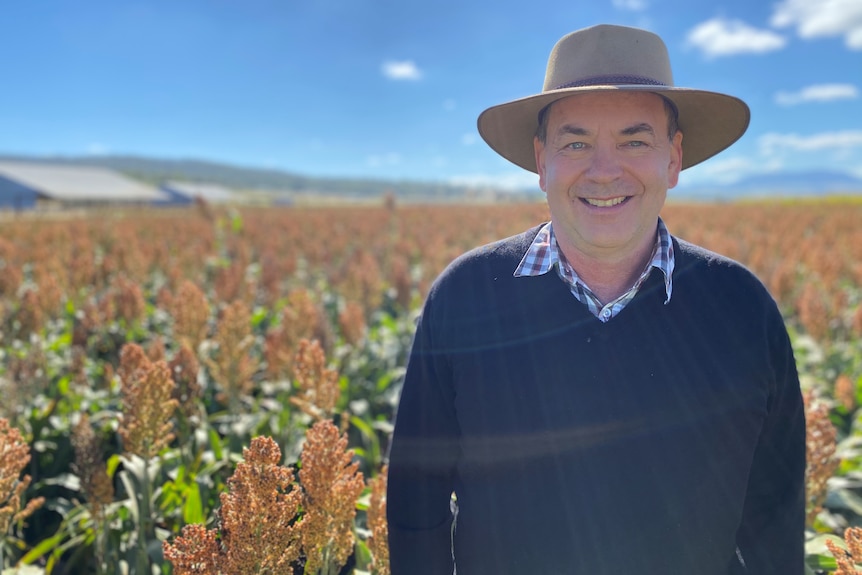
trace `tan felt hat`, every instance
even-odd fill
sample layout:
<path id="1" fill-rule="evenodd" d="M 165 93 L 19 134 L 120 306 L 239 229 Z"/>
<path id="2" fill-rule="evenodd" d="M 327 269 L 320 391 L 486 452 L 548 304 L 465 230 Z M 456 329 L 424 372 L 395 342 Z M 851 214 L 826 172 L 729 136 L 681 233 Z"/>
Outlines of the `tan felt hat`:
<path id="1" fill-rule="evenodd" d="M 478 118 L 478 131 L 492 149 L 514 164 L 536 173 L 533 143 L 540 112 L 554 101 L 581 93 L 614 90 L 646 91 L 660 94 L 674 103 L 679 113 L 679 126 L 684 135 L 682 169 L 693 166 L 722 151 L 742 136 L 749 124 L 750 114 L 748 106 L 739 98 L 719 93 L 674 86 L 668 53 L 664 42 L 655 34 L 641 29 L 610 25 L 598 25 L 570 33 L 561 39 L 550 53 L 542 93 L 488 108 Z"/>

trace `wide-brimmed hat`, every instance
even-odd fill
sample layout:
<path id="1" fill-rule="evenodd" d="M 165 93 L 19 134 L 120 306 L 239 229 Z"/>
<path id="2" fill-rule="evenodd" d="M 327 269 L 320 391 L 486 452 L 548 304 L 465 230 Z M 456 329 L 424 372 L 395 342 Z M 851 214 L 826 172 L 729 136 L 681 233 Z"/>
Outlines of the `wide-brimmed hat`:
<path id="1" fill-rule="evenodd" d="M 618 90 L 655 92 L 672 101 L 678 110 L 679 126 L 684 135 L 682 145 L 683 150 L 682 169 L 688 168 L 722 151 L 742 136 L 749 124 L 750 114 L 748 106 L 739 98 L 719 93 L 674 86 L 670 62 L 665 44 L 657 35 L 641 29 L 609 25 L 598 25 L 567 34 L 554 46 L 548 62 L 543 89 L 540 94 L 519 99 L 486 109 L 478 118 L 478 128 L 481 135 L 491 148 L 508 160 L 532 172 L 537 172 L 532 141 L 538 126 L 540 112 L 554 101 L 581 93 Z"/>

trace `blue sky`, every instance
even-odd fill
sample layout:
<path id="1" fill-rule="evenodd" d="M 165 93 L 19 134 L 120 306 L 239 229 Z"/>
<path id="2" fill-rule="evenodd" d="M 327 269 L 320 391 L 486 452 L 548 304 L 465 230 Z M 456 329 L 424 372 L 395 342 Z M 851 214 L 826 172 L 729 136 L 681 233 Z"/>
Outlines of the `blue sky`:
<path id="1" fill-rule="evenodd" d="M 246 166 L 275 168 L 313 176 L 362 177 L 535 186 L 537 178 L 498 157 L 480 140 L 475 119 L 485 107 L 540 92 L 548 54 L 555 41 L 570 31 L 601 22 L 637 26 L 661 34 L 669 48 L 676 84 L 728 93 L 744 98 L 752 108 L 752 124 L 741 141 L 715 158 L 682 174 L 681 186 L 734 179 L 770 170 L 836 169 L 862 177 L 862 0 L 714 0 L 591 0 L 528 2 L 521 0 L 279 0 L 122 0 L 46 0 L 5 4 L 0 37 L 0 154 L 55 155 L 128 154 L 221 161 Z"/>

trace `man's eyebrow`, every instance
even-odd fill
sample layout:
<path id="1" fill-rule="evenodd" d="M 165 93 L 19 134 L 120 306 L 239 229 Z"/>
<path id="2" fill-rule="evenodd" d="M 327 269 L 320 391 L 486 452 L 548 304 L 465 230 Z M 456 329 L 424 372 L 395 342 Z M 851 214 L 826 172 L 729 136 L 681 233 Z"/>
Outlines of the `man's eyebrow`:
<path id="1" fill-rule="evenodd" d="M 590 134 L 589 131 L 582 127 L 576 125 L 570 124 L 564 124 L 557 130 L 557 134 L 560 135 L 586 136 Z"/>
<path id="2" fill-rule="evenodd" d="M 621 131 L 621 135 L 628 136 L 635 135 L 641 133 L 647 133 L 651 135 L 655 135 L 655 132 L 651 125 L 647 123 L 640 123 L 626 128 Z"/>
<path id="3" fill-rule="evenodd" d="M 627 127 L 620 131 L 620 135 L 629 136 L 641 133 L 647 133 L 651 135 L 656 133 L 650 124 L 643 122 Z M 557 131 L 558 135 L 588 136 L 591 133 L 586 129 L 580 126 L 573 124 L 563 124 Z"/>

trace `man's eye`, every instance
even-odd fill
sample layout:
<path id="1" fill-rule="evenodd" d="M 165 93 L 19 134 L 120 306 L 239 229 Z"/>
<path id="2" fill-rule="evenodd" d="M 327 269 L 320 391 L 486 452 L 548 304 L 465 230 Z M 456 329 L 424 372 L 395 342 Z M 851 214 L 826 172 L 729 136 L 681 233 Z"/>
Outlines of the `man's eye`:
<path id="1" fill-rule="evenodd" d="M 567 144 L 567 148 L 571 149 L 576 150 L 584 149 L 586 147 L 585 143 L 581 142 L 574 142 Z"/>
<path id="2" fill-rule="evenodd" d="M 646 145 L 646 143 L 642 141 L 631 141 L 626 143 L 626 146 L 631 147 L 642 147 Z"/>

